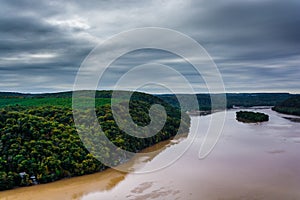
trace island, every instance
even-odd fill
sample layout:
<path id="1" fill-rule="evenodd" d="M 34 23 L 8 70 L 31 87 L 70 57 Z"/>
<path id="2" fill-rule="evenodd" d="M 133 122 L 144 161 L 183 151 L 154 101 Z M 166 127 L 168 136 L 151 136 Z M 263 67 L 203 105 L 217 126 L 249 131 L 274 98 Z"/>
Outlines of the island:
<path id="1" fill-rule="evenodd" d="M 248 123 L 253 123 L 264 122 L 269 120 L 269 116 L 263 113 L 247 111 L 239 111 L 237 112 L 236 113 L 236 119 L 241 122 Z"/>

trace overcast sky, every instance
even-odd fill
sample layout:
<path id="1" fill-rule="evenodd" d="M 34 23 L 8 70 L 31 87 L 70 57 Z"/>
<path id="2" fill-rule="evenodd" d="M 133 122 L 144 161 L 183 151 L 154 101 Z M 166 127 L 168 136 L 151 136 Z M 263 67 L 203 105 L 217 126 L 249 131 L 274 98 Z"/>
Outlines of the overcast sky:
<path id="1" fill-rule="evenodd" d="M 283 92 L 300 93 L 300 11 L 300 0 L 275 1 L 259 0 L 230 0 L 222 1 L 180 0 L 166 1 L 152 0 L 142 1 L 138 0 L 122 1 L 67 1 L 20 1 L 0 0 L 0 91 L 29 92 L 52 92 L 72 90 L 76 74 L 82 62 L 92 49 L 99 43 L 120 32 L 135 28 L 150 27 L 160 27 L 172 29 L 183 33 L 194 39 L 205 48 L 219 68 L 227 92 Z M 193 68 L 170 53 L 157 50 L 140 50 L 124 56 L 115 62 L 107 72 L 103 83 L 98 85 L 100 89 L 109 89 L 120 76 L 135 66 L 151 62 L 161 63 L 180 70 L 198 92 L 206 92 L 205 85 L 201 78 L 195 78 Z M 144 76 L 160 77 L 146 71 L 139 71 L 138 79 Z M 166 82 L 176 85 L 176 80 L 164 76 Z M 154 88 L 152 92 L 160 92 Z"/>

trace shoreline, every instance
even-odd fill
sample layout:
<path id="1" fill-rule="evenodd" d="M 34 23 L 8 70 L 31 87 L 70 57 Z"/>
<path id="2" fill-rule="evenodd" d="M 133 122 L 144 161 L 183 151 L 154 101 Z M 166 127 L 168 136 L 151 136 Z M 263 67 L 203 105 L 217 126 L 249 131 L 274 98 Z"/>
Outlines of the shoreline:
<path id="1" fill-rule="evenodd" d="M 118 184 L 124 180 L 129 172 L 122 172 L 112 168 L 106 168 L 108 169 L 90 174 L 62 179 L 48 183 L 29 186 L 23 187 L 19 187 L 8 190 L 0 191 L 0 200 L 41 200 L 39 199 L 48 200 L 58 199 L 61 200 L 78 200 L 84 195 L 92 192 L 101 191 L 107 191 L 112 189 Z M 162 151 L 171 146 L 178 143 L 188 135 L 188 133 L 180 134 L 146 148 L 140 151 L 139 153 L 151 153 L 147 161 L 151 160 Z M 134 170 L 135 167 L 139 167 L 143 163 L 143 159 L 138 159 L 141 157 L 137 155 L 121 165 Z"/>

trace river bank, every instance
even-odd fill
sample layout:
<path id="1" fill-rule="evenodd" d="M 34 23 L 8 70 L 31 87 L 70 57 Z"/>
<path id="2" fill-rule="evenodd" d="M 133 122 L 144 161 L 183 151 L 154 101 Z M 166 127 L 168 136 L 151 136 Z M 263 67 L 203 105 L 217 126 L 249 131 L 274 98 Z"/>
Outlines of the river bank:
<path id="1" fill-rule="evenodd" d="M 121 182 L 126 177 L 127 173 L 116 170 L 114 169 L 110 168 L 103 171 L 87 175 L 59 180 L 54 182 L 25 187 L 22 187 L 4 191 L 0 191 L 0 200 L 51 200 L 55 199 L 64 200 L 77 200 L 86 194 L 88 194 L 97 191 L 106 191 L 111 189 Z M 132 168 L 133 171 L 135 167 L 139 167 L 147 162 L 151 161 L 155 156 L 165 149 L 179 142 L 188 136 L 186 134 L 181 134 L 174 138 L 174 137 L 168 140 L 160 142 L 139 152 L 141 153 L 146 153 L 153 152 L 150 156 L 146 158 L 141 156 L 137 156 L 133 158 L 127 162 L 122 165 L 127 168 Z"/>

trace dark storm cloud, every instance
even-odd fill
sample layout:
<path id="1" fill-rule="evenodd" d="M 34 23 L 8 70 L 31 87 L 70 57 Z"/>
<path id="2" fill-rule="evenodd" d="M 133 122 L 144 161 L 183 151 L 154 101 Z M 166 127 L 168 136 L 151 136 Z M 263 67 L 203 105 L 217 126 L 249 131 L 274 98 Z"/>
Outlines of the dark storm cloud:
<path id="1" fill-rule="evenodd" d="M 236 87 L 243 88 L 248 91 L 255 90 L 258 82 L 266 82 L 259 90 L 263 90 L 294 91 L 299 91 L 298 85 L 300 74 L 299 66 L 300 44 L 300 1 L 214 1 L 214 3 L 204 3 L 200 1 L 194 1 L 190 7 L 192 11 L 184 21 L 192 36 L 196 38 L 209 52 L 215 60 L 223 74 L 225 85 L 229 90 Z M 201 9 L 203 13 L 199 12 Z"/>
<path id="2" fill-rule="evenodd" d="M 42 92 L 47 87 L 47 91 L 70 90 L 70 85 L 72 85 L 77 69 L 82 61 L 95 45 L 95 41 L 83 34 L 84 32 L 80 25 L 72 24 L 63 26 L 51 22 L 51 17 L 63 12 L 62 7 L 58 4 L 33 3 L 29 1 L 20 2 L 8 1 L 1 1 L 0 36 L 0 76 L 1 80 L 0 89 L 2 91 Z"/>
<path id="3" fill-rule="evenodd" d="M 299 1 L 217 1 L 204 3 L 200 1 L 194 1 L 191 5 L 187 16 L 183 21 L 186 29 L 190 31 L 191 35 L 207 48 L 213 56 L 231 60 L 262 60 L 277 57 L 284 57 L 294 55 L 299 55 L 300 33 L 300 15 L 299 11 L 300 5 Z"/>
<path id="4" fill-rule="evenodd" d="M 226 1 L 203 1 L 191 0 L 161 1 L 157 0 L 147 1 L 71 1 L 67 2 L 57 1 L 43 1 L 39 2 L 25 1 L 0 1 L 1 6 L 0 13 L 0 91 L 13 91 L 36 92 L 66 90 L 71 90 L 78 68 L 83 60 L 96 44 L 122 31 L 134 28 L 148 26 L 158 26 L 174 29 L 189 35 L 203 45 L 218 65 L 223 77 L 225 85 L 228 91 L 277 91 L 300 92 L 298 85 L 300 74 L 299 66 L 300 62 L 300 2 L 295 0 L 281 1 L 277 0 L 247 1 L 230 0 Z M 198 77 L 194 76 L 194 71 L 183 61 L 167 54 L 157 52 L 141 51 L 134 54 L 125 56 L 113 65 L 107 76 L 107 85 L 113 85 L 113 80 L 119 77 L 131 67 L 149 62 L 163 63 L 181 71 L 197 87 L 202 88 L 203 80 L 197 82 Z"/>

